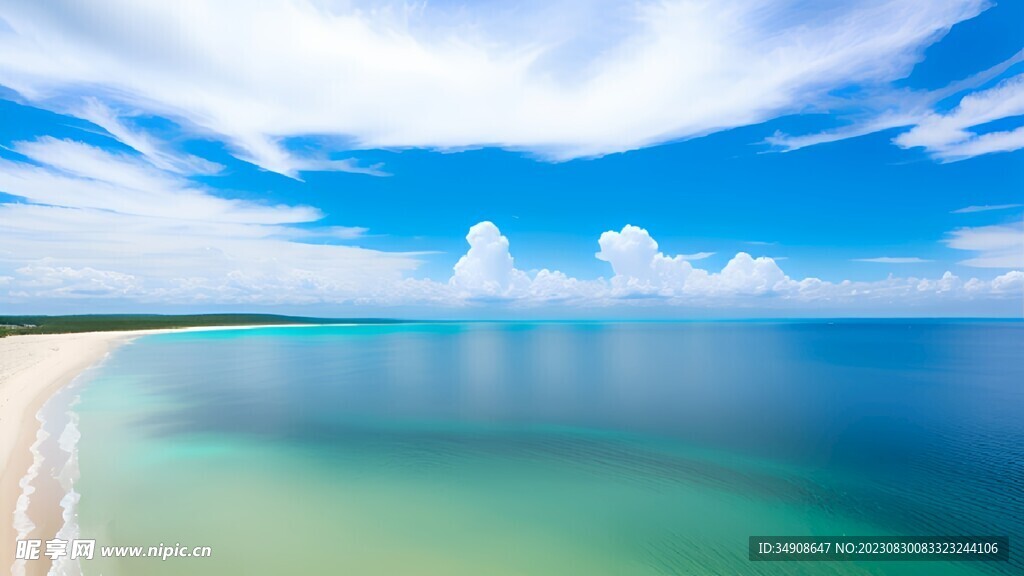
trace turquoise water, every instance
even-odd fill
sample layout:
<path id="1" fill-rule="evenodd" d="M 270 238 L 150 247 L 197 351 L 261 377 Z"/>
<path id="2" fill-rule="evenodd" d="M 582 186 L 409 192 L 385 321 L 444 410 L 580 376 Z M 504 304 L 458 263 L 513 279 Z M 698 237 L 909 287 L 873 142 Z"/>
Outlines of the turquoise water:
<path id="1" fill-rule="evenodd" d="M 718 323 L 456 324 L 291 328 L 183 333 L 146 337 L 119 350 L 81 390 L 79 413 L 79 529 L 102 545 L 210 545 L 213 557 L 83 561 L 86 575 L 217 574 L 501 575 L 506 574 L 1012 574 L 1024 568 L 1015 550 L 1009 562 L 750 563 L 746 555 L 750 535 L 1009 535 L 1012 545 L 1024 530 L 1024 322 L 879 322 Z"/>

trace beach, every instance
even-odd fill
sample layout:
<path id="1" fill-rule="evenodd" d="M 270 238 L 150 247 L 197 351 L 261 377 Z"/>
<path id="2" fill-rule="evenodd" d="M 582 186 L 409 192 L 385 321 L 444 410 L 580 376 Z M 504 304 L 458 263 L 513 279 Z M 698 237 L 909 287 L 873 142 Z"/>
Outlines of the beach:
<path id="1" fill-rule="evenodd" d="M 12 520 L 22 488 L 19 484 L 33 464 L 32 447 L 41 424 L 36 416 L 48 399 L 90 367 L 100 362 L 115 348 L 140 336 L 181 331 L 243 329 L 259 326 L 228 326 L 173 329 L 28 335 L 17 335 L 0 338 L 0 509 L 4 517 L 0 524 L 0 557 L 5 564 L 14 558 L 17 533 Z M 32 496 L 29 515 L 36 526 L 29 537 L 45 541 L 54 537 L 63 522 L 59 502 L 62 495 L 55 486 L 46 486 L 46 479 L 39 478 L 43 484 Z M 46 574 L 50 562 L 43 556 L 39 561 L 27 563 L 25 575 Z M 11 566 L 4 565 L 0 574 L 7 574 Z"/>
<path id="2" fill-rule="evenodd" d="M 17 534 L 12 523 L 13 513 L 22 490 L 19 484 L 34 460 L 29 449 L 35 440 L 39 422 L 35 416 L 47 399 L 86 369 L 103 359 L 110 350 L 138 335 L 130 332 L 96 332 L 69 334 L 12 336 L 0 339 L 0 508 L 3 512 L 3 520 L 0 524 L 0 558 L 14 559 Z M 51 513 L 40 517 L 32 537 L 52 538 L 60 526 L 59 498 L 51 503 Z M 31 566 L 45 572 L 47 562 L 38 562 Z M 4 566 L 5 573 L 11 566 Z"/>

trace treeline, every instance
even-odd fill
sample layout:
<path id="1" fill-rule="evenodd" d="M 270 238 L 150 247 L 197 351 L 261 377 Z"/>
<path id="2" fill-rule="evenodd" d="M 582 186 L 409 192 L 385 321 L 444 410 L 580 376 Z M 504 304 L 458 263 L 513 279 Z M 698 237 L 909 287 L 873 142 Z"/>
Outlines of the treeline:
<path id="1" fill-rule="evenodd" d="M 45 334 L 104 331 L 162 329 L 213 326 L 231 326 L 254 325 L 360 323 L 367 324 L 400 323 L 400 320 L 376 318 L 360 318 L 356 319 L 303 317 L 266 314 L 209 314 L 187 315 L 114 314 L 110 315 L 21 316 L 0 316 L 0 337 L 17 334 Z"/>

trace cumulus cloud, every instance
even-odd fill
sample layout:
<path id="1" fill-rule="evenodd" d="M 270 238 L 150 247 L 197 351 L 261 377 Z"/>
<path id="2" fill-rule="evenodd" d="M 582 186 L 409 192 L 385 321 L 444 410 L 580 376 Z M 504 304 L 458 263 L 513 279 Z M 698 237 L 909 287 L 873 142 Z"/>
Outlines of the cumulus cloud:
<path id="1" fill-rule="evenodd" d="M 455 264 L 450 284 L 462 293 L 475 296 L 509 297 L 526 282 L 526 275 L 514 267 L 514 260 L 509 251 L 509 241 L 492 222 L 484 221 L 471 227 L 466 237 L 470 247 L 466 254 Z"/>
<path id="2" fill-rule="evenodd" d="M 755 258 L 744 252 L 740 252 L 734 258 L 730 260 L 717 277 L 711 277 L 717 281 L 719 289 L 727 292 L 743 294 L 763 294 L 776 289 L 780 284 L 788 279 L 772 258 L 766 257 Z"/>
<path id="3" fill-rule="evenodd" d="M 610 263 L 614 274 L 612 281 L 622 290 L 650 291 L 671 285 L 684 285 L 693 268 L 689 261 L 679 257 L 668 257 L 659 251 L 657 243 L 646 230 L 632 225 L 627 225 L 620 232 L 610 231 L 604 232 L 599 239 L 600 251 L 596 254 L 597 258 Z"/>
<path id="4" fill-rule="evenodd" d="M 609 231 L 602 234 L 599 240 L 600 251 L 595 256 L 611 264 L 614 274 L 611 281 L 614 290 L 623 295 L 636 294 L 657 294 L 663 296 L 676 296 L 687 294 L 762 294 L 771 290 L 786 277 L 773 259 L 766 257 L 755 258 L 744 252 L 737 253 L 719 273 L 712 273 L 695 267 L 683 256 L 667 256 L 658 250 L 658 244 L 645 229 L 628 224 L 619 232 Z"/>
<path id="5" fill-rule="evenodd" d="M 988 6 L 987 0 L 860 0 L 815 7 L 800 3 L 765 4 L 748 0 L 678 0 L 619 3 L 537 2 L 511 8 L 423 4 L 279 0 L 166 3 L 102 0 L 85 5 L 68 0 L 5 3 L 0 9 L 6 28 L 0 32 L 0 82 L 34 104 L 88 118 L 167 169 L 199 171 L 212 169 L 183 154 L 156 145 L 124 118 L 138 112 L 174 119 L 190 132 L 223 139 L 238 157 L 291 177 L 305 170 L 365 170 L 351 162 L 297 157 L 288 146 L 290 137 L 331 136 L 347 149 L 410 147 L 449 149 L 494 145 L 558 160 L 618 152 L 760 122 L 786 114 L 833 107 L 842 88 L 883 86 L 906 75 L 925 49 L 956 24 L 977 15 Z M 1007 146 L 989 141 L 974 146 Z"/>
<path id="6" fill-rule="evenodd" d="M 1024 293 L 1024 271 L 1012 271 L 994 278 L 991 283 L 992 289 L 996 292 L 1019 293 Z"/>
<path id="7" fill-rule="evenodd" d="M 988 281 L 972 278 L 966 281 L 949 271 L 938 279 L 890 277 L 882 281 L 858 282 L 847 280 L 835 283 L 814 278 L 790 279 L 771 257 L 738 253 L 718 272 L 693 267 L 688 261 L 663 254 L 648 230 L 629 224 L 619 231 L 606 231 L 598 240 L 600 251 L 594 256 L 610 264 L 612 274 L 611 279 L 579 280 L 558 271 L 542 270 L 532 276 L 515 268 L 508 241 L 492 222 L 483 222 L 473 227 L 467 237 L 471 248 L 456 265 L 449 286 L 459 289 L 454 295 L 456 301 L 498 296 L 525 305 L 559 304 L 602 307 L 643 303 L 650 304 L 713 307 L 717 306 L 786 305 L 802 306 L 822 304 L 844 305 L 872 303 L 893 306 L 949 300 L 963 300 L 1024 296 L 1024 272 L 1012 271 Z"/>

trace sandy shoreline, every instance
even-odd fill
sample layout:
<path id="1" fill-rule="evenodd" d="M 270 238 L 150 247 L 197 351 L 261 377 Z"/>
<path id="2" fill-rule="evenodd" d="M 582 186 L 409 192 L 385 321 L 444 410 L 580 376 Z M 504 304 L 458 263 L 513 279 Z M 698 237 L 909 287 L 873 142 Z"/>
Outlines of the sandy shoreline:
<path id="1" fill-rule="evenodd" d="M 261 326 L 229 326 L 174 329 L 98 332 L 44 335 L 19 335 L 0 338 L 0 560 L 0 574 L 9 574 L 14 557 L 17 535 L 13 522 L 17 501 L 22 491 L 19 482 L 32 465 L 33 456 L 30 450 L 40 426 L 36 416 L 46 401 L 85 370 L 99 362 L 120 345 L 144 335 L 183 331 L 257 328 Z M 50 539 L 60 529 L 61 517 L 59 502 L 60 495 L 38 493 L 33 495 L 30 514 L 37 527 L 30 538 Z M 26 575 L 45 574 L 50 562 L 44 558 L 28 563 Z"/>

